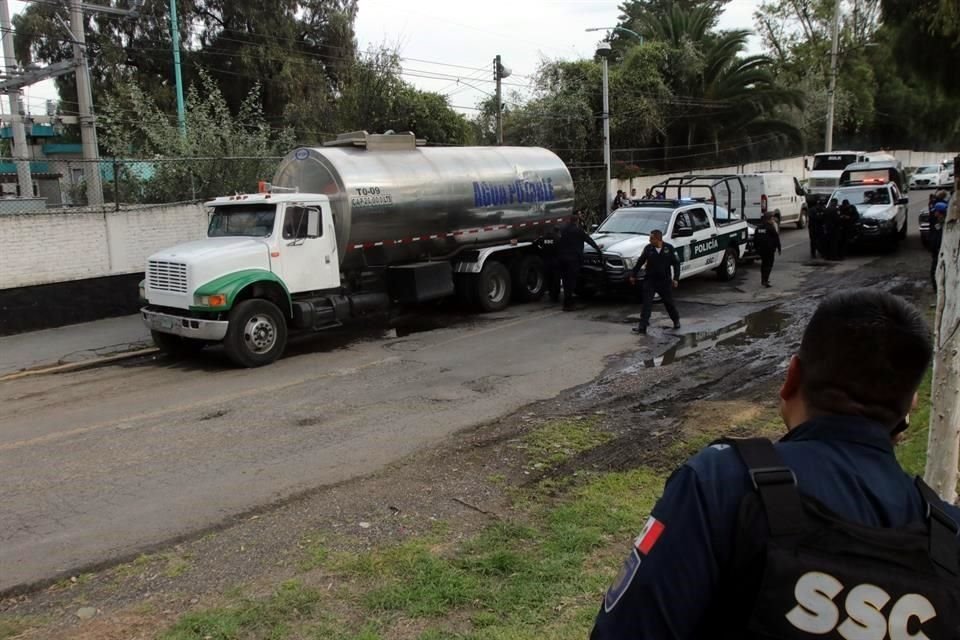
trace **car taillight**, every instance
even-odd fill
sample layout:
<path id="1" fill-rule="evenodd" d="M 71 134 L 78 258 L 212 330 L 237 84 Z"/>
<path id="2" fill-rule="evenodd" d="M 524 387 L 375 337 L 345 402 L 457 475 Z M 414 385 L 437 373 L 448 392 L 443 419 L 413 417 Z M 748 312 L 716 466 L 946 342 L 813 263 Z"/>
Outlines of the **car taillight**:
<path id="1" fill-rule="evenodd" d="M 768 200 L 766 194 L 762 194 L 760 199 L 761 213 L 765 213 L 767 212 L 768 204 Z"/>

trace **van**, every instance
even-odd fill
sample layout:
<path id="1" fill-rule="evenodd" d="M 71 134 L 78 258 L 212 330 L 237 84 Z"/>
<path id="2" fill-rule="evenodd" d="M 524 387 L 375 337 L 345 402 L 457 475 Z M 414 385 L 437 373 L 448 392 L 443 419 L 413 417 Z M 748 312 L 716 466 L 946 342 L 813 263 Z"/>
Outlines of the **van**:
<path id="1" fill-rule="evenodd" d="M 756 172 L 758 173 L 741 174 L 740 177 L 746 188 L 746 204 L 744 213 L 747 220 L 753 224 L 759 223 L 762 215 L 768 211 L 772 212 L 779 226 L 787 224 L 794 224 L 801 229 L 807 225 L 807 203 L 804 190 L 797 178 L 780 172 Z"/>

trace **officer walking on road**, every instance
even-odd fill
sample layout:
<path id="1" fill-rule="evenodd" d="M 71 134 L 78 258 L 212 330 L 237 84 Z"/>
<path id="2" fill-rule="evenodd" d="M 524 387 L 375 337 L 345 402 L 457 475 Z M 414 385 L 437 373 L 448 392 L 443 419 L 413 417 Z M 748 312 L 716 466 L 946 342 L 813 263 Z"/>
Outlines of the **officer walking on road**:
<path id="1" fill-rule="evenodd" d="M 577 279 L 582 265 L 584 244 L 588 244 L 601 255 L 601 264 L 603 264 L 601 249 L 591 237 L 581 227 L 581 212 L 577 211 L 567 223 L 561 228 L 557 245 L 557 255 L 563 291 L 563 307 L 565 311 L 575 310 L 575 295 L 577 284 Z"/>
<path id="2" fill-rule="evenodd" d="M 772 286 L 769 281 L 775 258 L 775 253 L 782 253 L 782 247 L 778 231 L 771 212 L 764 212 L 760 225 L 754 231 L 754 245 L 761 259 L 761 285 L 768 288 Z"/>
<path id="3" fill-rule="evenodd" d="M 893 447 L 931 360 L 932 341 L 922 316 L 904 300 L 878 289 L 855 289 L 832 294 L 819 305 L 806 327 L 798 353 L 789 363 L 780 392 L 780 413 L 789 432 L 776 445 L 765 439 L 725 440 L 702 451 L 673 473 L 614 584 L 606 594 L 591 639 L 695 640 L 714 639 L 814 640 L 820 638 L 957 639 L 960 626 L 960 543 L 957 536 L 960 510 L 941 501 L 922 481 L 912 479 L 898 464 Z"/>
<path id="4" fill-rule="evenodd" d="M 808 207 L 808 222 L 807 226 L 810 248 L 810 253 L 811 259 L 816 259 L 817 257 L 820 240 L 822 225 L 823 208 L 821 204 L 817 203 Z"/>
<path id="5" fill-rule="evenodd" d="M 560 232 L 560 226 L 553 226 L 537 240 L 535 244 L 540 251 L 544 264 L 545 287 L 551 301 L 555 303 L 559 301 L 561 288 L 561 277 L 557 249 Z"/>
<path id="6" fill-rule="evenodd" d="M 654 295 L 659 295 L 672 321 L 674 330 L 681 328 L 679 315 L 673 300 L 673 289 L 677 287 L 681 268 L 679 258 L 673 246 L 663 241 L 662 232 L 654 229 L 650 234 L 650 242 L 641 254 L 630 275 L 630 281 L 635 282 L 639 270 L 645 267 L 645 276 L 642 282 L 642 313 L 639 326 L 632 331 L 638 334 L 646 334 L 651 314 Z"/>
<path id="7" fill-rule="evenodd" d="M 835 260 L 839 259 L 839 242 L 841 238 L 841 220 L 839 212 L 839 202 L 834 197 L 829 203 L 822 215 L 823 248 L 822 252 L 827 260 Z"/>
<path id="8" fill-rule="evenodd" d="M 844 199 L 841 204 L 838 210 L 840 221 L 840 235 L 838 243 L 838 253 L 837 257 L 841 260 L 845 259 L 847 251 L 854 238 L 859 220 L 859 212 L 856 206 L 851 204 L 848 199 Z"/>

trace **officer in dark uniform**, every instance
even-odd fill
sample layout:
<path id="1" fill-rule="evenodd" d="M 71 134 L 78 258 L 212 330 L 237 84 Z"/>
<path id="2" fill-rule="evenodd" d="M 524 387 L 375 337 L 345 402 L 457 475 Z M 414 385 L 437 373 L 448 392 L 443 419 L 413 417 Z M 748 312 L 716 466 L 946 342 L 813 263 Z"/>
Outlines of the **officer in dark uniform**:
<path id="1" fill-rule="evenodd" d="M 550 300 L 555 303 L 559 301 L 561 289 L 561 279 L 557 248 L 560 232 L 560 226 L 553 226 L 535 242 L 544 262 L 544 271 L 546 288 Z"/>
<path id="2" fill-rule="evenodd" d="M 821 205 L 818 203 L 808 207 L 808 214 L 807 227 L 810 249 L 810 255 L 811 259 L 817 258 L 818 250 L 818 243 L 820 227 L 821 209 Z"/>
<path id="3" fill-rule="evenodd" d="M 563 290 L 563 309 L 569 311 L 575 308 L 574 300 L 578 277 L 582 264 L 584 243 L 588 244 L 592 247 L 602 256 L 602 251 L 593 239 L 580 226 L 580 214 L 578 210 L 566 224 L 561 227 L 557 244 L 557 254 Z"/>
<path id="4" fill-rule="evenodd" d="M 827 260 L 835 260 L 839 259 L 839 243 L 841 236 L 841 221 L 839 211 L 839 204 L 836 198 L 830 200 L 829 204 L 824 211 L 821 217 L 823 238 L 823 247 L 822 252 Z"/>
<path id="5" fill-rule="evenodd" d="M 942 240 L 944 223 L 948 207 L 946 202 L 939 200 L 930 208 L 929 222 L 928 243 L 928 247 L 931 253 L 931 259 L 930 276 L 934 291 L 937 290 L 936 272 Z"/>
<path id="6" fill-rule="evenodd" d="M 856 231 L 857 224 L 860 218 L 858 209 L 845 198 L 841 204 L 838 210 L 840 221 L 840 238 L 838 242 L 838 258 L 844 260 L 848 249 L 854 238 Z"/>
<path id="7" fill-rule="evenodd" d="M 765 212 L 762 217 L 762 221 L 754 231 L 754 246 L 761 259 L 761 285 L 765 287 L 771 287 L 769 280 L 777 251 L 782 255 L 782 247 L 778 231 L 771 212 Z"/>
<path id="8" fill-rule="evenodd" d="M 628 639 L 682 640 L 717 639 L 813 640 L 819 638 L 960 638 L 960 542 L 957 537 L 960 509 L 942 502 L 927 486 L 905 474 L 896 458 L 893 446 L 931 359 L 932 343 L 923 317 L 904 300 L 878 289 L 854 289 L 831 295 L 820 304 L 805 330 L 798 354 L 791 360 L 780 393 L 780 411 L 789 432 L 775 445 L 764 439 L 719 442 L 697 454 L 672 475 L 615 583 L 607 592 L 592 633 L 591 640 Z"/>
<path id="9" fill-rule="evenodd" d="M 654 295 L 659 295 L 673 323 L 674 329 L 680 329 L 679 315 L 673 300 L 673 289 L 677 287 L 680 276 L 680 260 L 673 246 L 663 241 L 662 232 L 654 229 L 650 234 L 650 242 L 641 254 L 631 273 L 630 281 L 635 282 L 640 269 L 645 267 L 645 276 L 642 282 L 642 316 L 638 327 L 633 329 L 634 333 L 645 335 L 651 314 Z"/>

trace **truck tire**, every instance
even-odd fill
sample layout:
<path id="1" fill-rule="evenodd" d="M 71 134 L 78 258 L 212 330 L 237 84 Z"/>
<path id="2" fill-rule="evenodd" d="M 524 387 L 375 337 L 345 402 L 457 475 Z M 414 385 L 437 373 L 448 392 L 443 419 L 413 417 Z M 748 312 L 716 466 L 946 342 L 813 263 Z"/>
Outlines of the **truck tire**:
<path id="1" fill-rule="evenodd" d="M 496 260 L 488 260 L 484 266 L 479 276 L 475 279 L 477 303 L 482 312 L 491 312 L 503 310 L 509 305 L 511 294 L 511 278 L 510 273 L 506 266 Z"/>
<path id="2" fill-rule="evenodd" d="M 808 220 L 808 211 L 806 207 L 801 209 L 800 215 L 796 223 L 796 228 L 802 230 L 807 226 Z"/>
<path id="3" fill-rule="evenodd" d="M 546 280 L 544 263 L 540 256 L 534 255 L 525 255 L 515 261 L 511 274 L 512 280 L 513 298 L 519 302 L 534 302 L 539 300 L 543 297 L 546 287 Z"/>
<path id="4" fill-rule="evenodd" d="M 228 330 L 224 340 L 224 348 L 229 358 L 239 366 L 249 368 L 267 365 L 278 359 L 285 349 L 287 338 L 287 328 L 286 319 L 278 307 L 271 302 L 261 299 L 250 299 L 238 303 L 230 312 L 228 317 L 229 323 Z"/>
<path id="5" fill-rule="evenodd" d="M 206 345 L 205 341 L 191 339 L 171 334 L 164 333 L 156 331 L 151 331 L 151 336 L 154 343 L 164 354 L 176 358 L 188 357 L 197 353 L 203 349 Z"/>
<path id="6" fill-rule="evenodd" d="M 720 281 L 727 281 L 731 280 L 737 275 L 738 255 L 736 249 L 732 248 L 728 248 L 725 252 L 720 265 L 716 270 Z"/>

